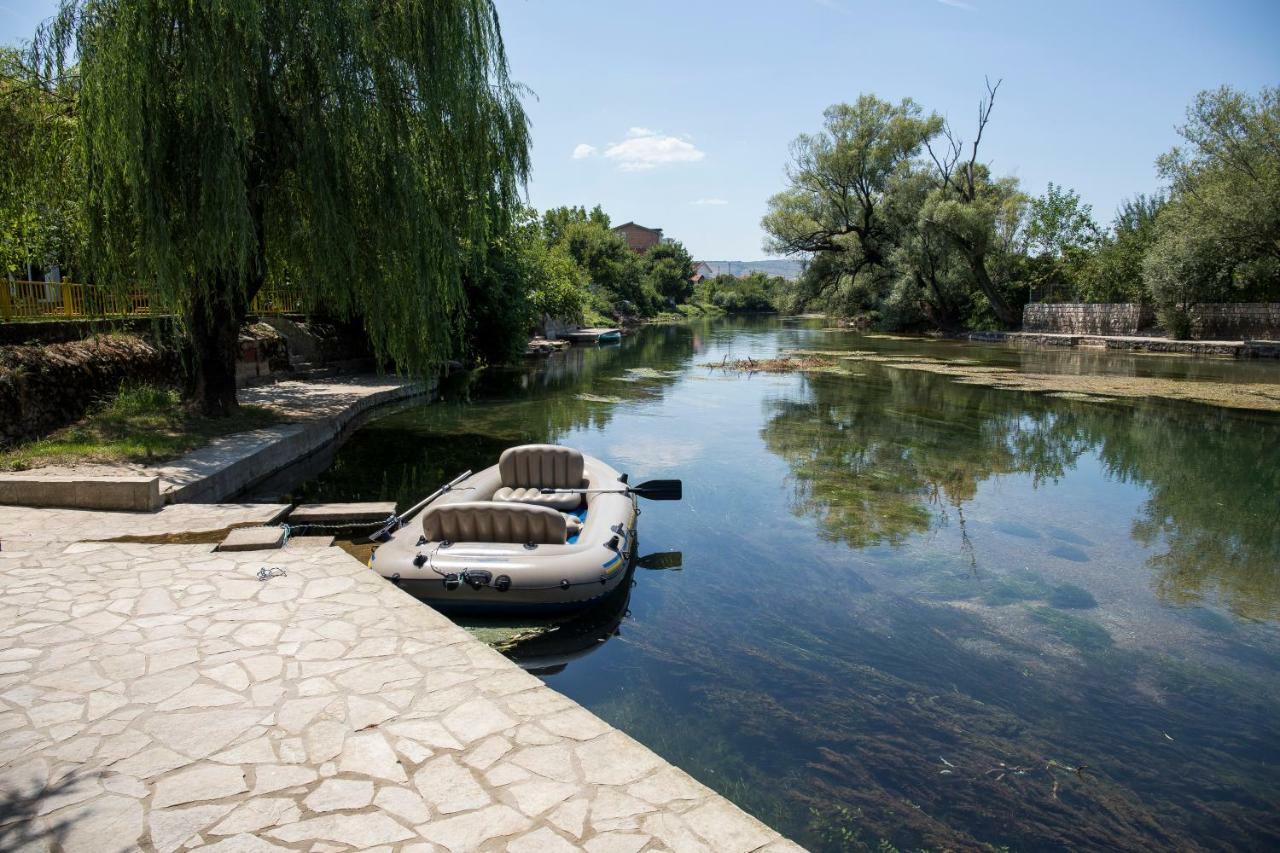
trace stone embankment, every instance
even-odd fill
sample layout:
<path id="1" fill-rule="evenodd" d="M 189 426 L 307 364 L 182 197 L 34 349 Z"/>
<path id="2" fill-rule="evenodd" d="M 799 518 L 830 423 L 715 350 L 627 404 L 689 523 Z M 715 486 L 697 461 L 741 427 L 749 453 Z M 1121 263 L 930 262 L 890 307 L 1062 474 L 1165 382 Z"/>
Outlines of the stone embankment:
<path id="1" fill-rule="evenodd" d="M 1152 306 L 1132 303 L 1095 304 L 1089 303 L 1034 303 L 1024 306 L 1022 332 L 1087 336 L 1156 337 L 1156 316 Z M 1191 337 L 1196 340 L 1229 341 L 1280 341 L 1280 303 L 1216 303 L 1196 305 L 1190 309 Z"/>
<path id="2" fill-rule="evenodd" d="M 101 397 L 102 389 L 117 389 L 124 381 L 140 381 L 167 384 L 177 381 L 177 356 L 171 351 L 134 335 L 108 335 L 81 341 L 36 345 L 17 345 L 0 347 L 0 447 L 43 435 L 81 418 L 90 404 Z"/>
<path id="3" fill-rule="evenodd" d="M 1022 331 L 1024 332 L 972 332 L 962 336 L 969 340 L 986 343 L 1009 343 L 1036 346 L 1161 353 L 1202 356 L 1241 358 L 1280 358 L 1280 340 L 1223 341 L 1219 340 L 1176 340 L 1164 337 L 1116 335 L 1070 334 Z"/>

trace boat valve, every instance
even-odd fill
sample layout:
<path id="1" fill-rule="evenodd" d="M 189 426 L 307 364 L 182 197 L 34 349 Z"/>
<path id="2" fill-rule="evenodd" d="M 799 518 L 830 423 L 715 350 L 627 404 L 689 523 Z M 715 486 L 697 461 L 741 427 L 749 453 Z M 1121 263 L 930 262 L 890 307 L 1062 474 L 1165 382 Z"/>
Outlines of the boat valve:
<path id="1" fill-rule="evenodd" d="M 483 586 L 489 585 L 492 579 L 491 572 L 483 570 L 465 570 L 461 577 L 463 581 L 470 585 L 473 589 L 478 590 Z"/>
<path id="2" fill-rule="evenodd" d="M 413 561 L 413 565 L 419 568 L 425 564 L 427 560 L 427 555 L 420 553 L 415 556 Z"/>
<path id="3" fill-rule="evenodd" d="M 452 590 L 458 587 L 460 582 L 457 573 L 450 573 L 445 575 L 443 581 L 446 590 Z"/>
<path id="4" fill-rule="evenodd" d="M 494 582 L 494 588 L 501 592 L 507 591 L 511 586 L 511 578 L 507 575 L 499 575 Z"/>

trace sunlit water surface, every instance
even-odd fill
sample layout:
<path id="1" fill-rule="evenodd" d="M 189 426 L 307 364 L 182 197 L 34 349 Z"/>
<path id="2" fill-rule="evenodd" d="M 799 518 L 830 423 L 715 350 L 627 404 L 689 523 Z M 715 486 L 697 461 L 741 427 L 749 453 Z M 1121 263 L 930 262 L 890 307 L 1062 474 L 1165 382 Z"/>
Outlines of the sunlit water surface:
<path id="1" fill-rule="evenodd" d="M 1036 372 L 1107 373 L 1223 381 L 1280 382 L 1276 365 L 870 338 L 821 330 L 813 323 L 742 319 L 691 326 L 652 327 L 612 349 L 577 349 L 521 370 L 489 372 L 452 386 L 445 402 L 402 410 L 357 430 L 324 473 L 292 489 L 298 499 L 397 500 L 402 508 L 464 469 L 487 467 L 512 443 L 553 442 L 576 446 L 642 479 L 681 477 L 684 502 L 643 504 L 640 551 L 683 551 L 683 571 L 637 571 L 629 597 L 515 648 L 512 655 L 564 692 L 793 838 L 818 850 L 923 847 L 1273 849 L 1280 843 L 1280 417 L 1158 401 L 1096 403 L 989 388 L 871 362 L 850 362 L 841 375 L 729 375 L 703 365 L 795 348 L 867 350 L 969 359 Z"/>

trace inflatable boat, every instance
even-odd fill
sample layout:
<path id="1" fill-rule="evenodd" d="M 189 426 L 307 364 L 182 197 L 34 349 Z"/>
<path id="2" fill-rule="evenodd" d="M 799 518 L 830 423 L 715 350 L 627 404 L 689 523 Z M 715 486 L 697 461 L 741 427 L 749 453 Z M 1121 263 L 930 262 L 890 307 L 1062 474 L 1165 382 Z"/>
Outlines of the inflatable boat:
<path id="1" fill-rule="evenodd" d="M 370 560 L 370 567 L 387 580 L 440 610 L 468 613 L 559 613 L 590 606 L 615 590 L 626 575 L 630 558 L 635 554 L 636 497 L 671 500 L 681 498 L 679 480 L 655 481 L 632 486 L 622 474 L 600 460 L 570 448 L 553 445 L 525 445 L 504 450 L 497 464 L 480 472 L 463 474 L 396 519 L 397 530 L 388 530 Z"/>

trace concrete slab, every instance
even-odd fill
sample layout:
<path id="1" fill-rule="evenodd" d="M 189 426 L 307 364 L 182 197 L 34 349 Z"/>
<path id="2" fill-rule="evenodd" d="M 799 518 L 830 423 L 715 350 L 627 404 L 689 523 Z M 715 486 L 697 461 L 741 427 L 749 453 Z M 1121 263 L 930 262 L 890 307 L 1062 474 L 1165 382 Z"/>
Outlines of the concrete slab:
<path id="1" fill-rule="evenodd" d="M 259 527 L 244 527 L 231 530 L 219 545 L 216 550 L 220 552 L 228 552 L 278 549 L 283 545 L 285 532 L 283 528 L 261 526 Z"/>
<path id="2" fill-rule="evenodd" d="M 331 546 L 335 540 L 335 536 L 306 535 L 304 536 L 291 536 L 286 543 L 286 547 L 291 548 L 303 549 L 308 548 L 322 548 Z"/>
<path id="3" fill-rule="evenodd" d="M 300 505 L 290 512 L 287 518 L 288 523 L 292 525 L 374 522 L 384 521 L 396 512 L 395 502 L 353 502 L 351 503 L 333 503 Z"/>
<path id="4" fill-rule="evenodd" d="M 0 504 L 48 507 L 68 507 L 120 511 L 146 511 L 158 509 L 162 505 L 159 476 L 150 475 L 102 476 L 52 473 L 35 470 L 0 474 Z"/>

